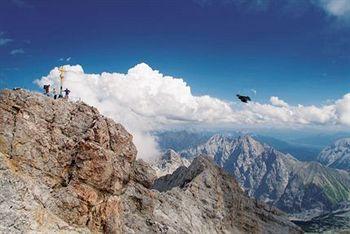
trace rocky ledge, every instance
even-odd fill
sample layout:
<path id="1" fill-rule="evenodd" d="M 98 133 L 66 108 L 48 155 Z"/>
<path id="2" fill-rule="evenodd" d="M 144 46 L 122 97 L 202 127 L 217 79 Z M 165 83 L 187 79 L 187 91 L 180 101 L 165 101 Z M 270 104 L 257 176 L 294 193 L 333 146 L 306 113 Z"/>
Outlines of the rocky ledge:
<path id="1" fill-rule="evenodd" d="M 0 95 L 0 233 L 44 232 L 83 233 L 97 232 L 114 233 L 290 233 L 301 233 L 301 229 L 286 219 L 284 215 L 274 208 L 246 197 L 235 180 L 213 164 L 210 160 L 204 157 L 199 157 L 187 168 L 182 166 L 172 174 L 156 179 L 155 172 L 147 163 L 136 159 L 137 152 L 130 135 L 123 126 L 103 116 L 94 108 L 80 102 L 75 103 L 64 100 L 54 100 L 43 95 L 22 90 L 3 90 Z"/>

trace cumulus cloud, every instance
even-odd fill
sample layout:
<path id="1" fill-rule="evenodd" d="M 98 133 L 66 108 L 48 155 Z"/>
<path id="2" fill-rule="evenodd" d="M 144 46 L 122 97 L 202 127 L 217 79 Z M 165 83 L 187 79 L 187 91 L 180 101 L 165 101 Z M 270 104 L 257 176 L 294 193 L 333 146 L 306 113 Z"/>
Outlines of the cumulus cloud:
<path id="1" fill-rule="evenodd" d="M 270 97 L 271 104 L 252 102 L 245 104 L 229 102 L 206 95 L 202 96 L 196 96 L 192 94 L 191 89 L 183 79 L 165 75 L 151 68 L 143 62 L 129 69 L 127 73 L 115 73 L 87 74 L 80 65 L 64 65 L 65 75 L 64 88 L 68 88 L 72 91 L 71 96 L 74 101 L 80 99 L 96 107 L 104 114 L 123 124 L 134 136 L 134 140 L 139 152 L 139 157 L 147 159 L 157 156 L 159 153 L 156 142 L 149 132 L 171 126 L 195 125 L 206 126 L 245 126 L 249 127 L 256 126 L 280 126 L 317 125 L 334 125 L 339 124 L 350 125 L 350 93 L 332 103 L 322 106 L 292 106 L 277 97 Z M 59 85 L 59 68 L 54 68 L 49 74 L 34 82 L 41 87 L 45 84 L 50 84 L 58 89 Z"/>
<path id="2" fill-rule="evenodd" d="M 270 99 L 271 104 L 275 106 L 282 107 L 288 107 L 288 104 L 284 101 L 275 96 L 272 96 Z"/>
<path id="3" fill-rule="evenodd" d="M 350 94 L 346 94 L 342 99 L 336 101 L 335 104 L 336 115 L 338 116 L 338 121 L 341 125 L 342 124 L 350 125 Z"/>
<path id="4" fill-rule="evenodd" d="M 257 126 L 262 126 L 287 127 L 305 125 L 323 125 L 327 124 L 332 125 L 336 122 L 337 117 L 335 114 L 335 106 L 331 105 L 318 107 L 314 106 L 305 106 L 301 105 L 295 106 L 291 106 L 285 103 L 281 106 L 280 102 L 276 103 L 280 105 L 263 104 L 255 102 L 245 106 L 242 110 L 238 111 L 239 114 L 245 118 L 242 124 L 245 124 Z"/>

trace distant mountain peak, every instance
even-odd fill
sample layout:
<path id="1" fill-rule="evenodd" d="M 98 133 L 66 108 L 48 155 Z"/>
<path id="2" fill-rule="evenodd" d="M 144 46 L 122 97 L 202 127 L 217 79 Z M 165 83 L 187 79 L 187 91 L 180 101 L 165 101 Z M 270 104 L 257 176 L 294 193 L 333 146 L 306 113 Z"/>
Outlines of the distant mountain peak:
<path id="1" fill-rule="evenodd" d="M 336 146 L 341 146 L 339 145 L 344 146 L 349 146 L 350 148 L 350 138 L 343 138 L 336 140 L 334 144 Z"/>
<path id="2" fill-rule="evenodd" d="M 168 149 L 159 159 L 152 163 L 152 166 L 154 170 L 155 170 L 158 177 L 173 173 L 177 168 L 183 166 L 187 167 L 190 165 L 190 161 L 181 157 L 177 152 L 172 149 Z"/>
<path id="3" fill-rule="evenodd" d="M 210 142 L 222 142 L 228 139 L 228 137 L 222 134 L 215 134 L 207 141 Z"/>
<path id="4" fill-rule="evenodd" d="M 330 167 L 339 169 L 350 170 L 350 138 L 343 138 L 336 141 L 322 150 L 318 157 L 318 161 L 327 166 Z"/>
<path id="5" fill-rule="evenodd" d="M 161 158 L 165 160 L 170 160 L 179 159 L 181 158 L 179 154 L 174 150 L 172 149 L 168 149 L 162 156 Z"/>

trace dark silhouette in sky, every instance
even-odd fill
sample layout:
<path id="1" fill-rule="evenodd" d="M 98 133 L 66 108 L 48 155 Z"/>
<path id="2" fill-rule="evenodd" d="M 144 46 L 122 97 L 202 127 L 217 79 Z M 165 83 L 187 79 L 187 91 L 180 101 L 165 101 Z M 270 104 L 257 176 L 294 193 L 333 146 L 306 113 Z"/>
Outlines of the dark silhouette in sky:
<path id="1" fill-rule="evenodd" d="M 243 96 L 238 94 L 236 95 L 238 99 L 240 99 L 241 102 L 248 103 L 248 101 L 251 101 L 251 98 L 248 96 Z"/>

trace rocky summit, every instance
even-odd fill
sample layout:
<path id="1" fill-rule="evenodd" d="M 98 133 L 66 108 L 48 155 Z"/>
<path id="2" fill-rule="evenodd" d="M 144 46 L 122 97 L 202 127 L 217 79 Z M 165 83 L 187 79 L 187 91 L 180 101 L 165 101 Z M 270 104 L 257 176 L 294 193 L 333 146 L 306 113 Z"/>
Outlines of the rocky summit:
<path id="1" fill-rule="evenodd" d="M 54 100 L 40 94 L 19 90 L 3 90 L 0 97 L 0 233 L 103 233 L 289 233 L 301 233 L 301 229 L 287 220 L 281 212 L 272 207 L 245 196 L 235 180 L 212 163 L 208 158 L 197 157 L 188 168 L 183 166 L 170 175 L 156 179 L 155 172 L 147 163 L 136 159 L 137 152 L 130 135 L 123 126 L 103 116 L 94 108 L 80 102 L 74 103 L 64 99 Z"/>

